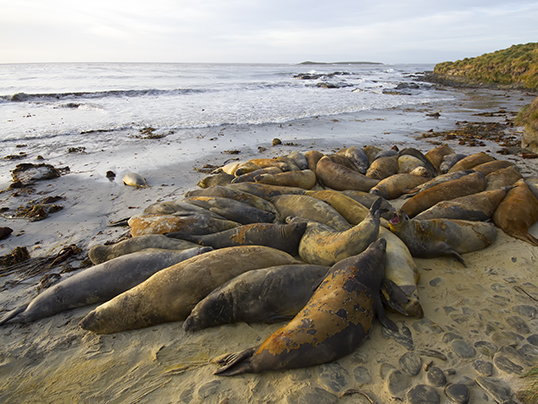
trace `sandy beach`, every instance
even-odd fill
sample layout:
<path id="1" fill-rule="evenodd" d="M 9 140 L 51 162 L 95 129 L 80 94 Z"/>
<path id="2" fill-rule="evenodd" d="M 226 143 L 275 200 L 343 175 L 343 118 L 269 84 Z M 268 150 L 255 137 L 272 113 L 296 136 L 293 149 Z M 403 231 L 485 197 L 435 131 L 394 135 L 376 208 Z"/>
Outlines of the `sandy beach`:
<path id="1" fill-rule="evenodd" d="M 406 394 L 417 385 L 432 385 L 430 368 L 441 368 L 449 383 L 435 388 L 442 404 L 451 402 L 444 391 L 447 384 L 467 384 L 471 403 L 501 402 L 492 391 L 485 388 L 483 378 L 502 380 L 515 393 L 524 385 L 520 375 L 538 361 L 538 282 L 535 276 L 538 248 L 500 232 L 495 243 L 484 250 L 465 254 L 467 268 L 451 258 L 415 259 L 421 277 L 417 288 L 425 314 L 423 319 L 407 318 L 394 312 L 387 315 L 400 327 L 400 335 L 390 335 L 377 321 L 366 342 L 352 354 L 330 364 L 289 371 L 250 374 L 227 378 L 212 375 L 217 367 L 211 360 L 258 344 L 284 324 L 238 323 L 186 334 L 180 321 L 142 329 L 101 336 L 79 329 L 78 322 L 96 306 L 82 307 L 27 324 L 0 325 L 0 401 L 8 403 L 302 403 L 376 403 L 407 402 Z M 191 141 L 173 145 L 166 138 L 135 141 L 117 153 L 113 150 L 91 151 L 43 161 L 57 167 L 70 166 L 70 172 L 56 179 L 37 182 L 29 188 L 9 190 L 10 172 L 17 163 L 2 163 L 0 205 L 3 209 L 0 225 L 14 229 L 10 237 L 0 242 L 0 255 L 10 254 L 15 247 L 27 247 L 33 261 L 56 255 L 62 248 L 74 244 L 82 251 L 62 264 L 48 268 L 44 264 L 31 274 L 16 270 L 0 277 L 0 310 L 9 311 L 31 300 L 43 275 L 60 272 L 63 279 L 88 266 L 87 253 L 91 246 L 117 240 L 129 232 L 127 227 L 107 227 L 108 223 L 141 213 L 150 203 L 178 200 L 208 174 L 194 170 L 207 164 L 220 165 L 232 158 L 276 157 L 295 151 L 317 150 L 323 153 L 335 152 L 343 147 L 373 145 L 386 149 L 412 147 L 426 152 L 444 139 L 421 137 L 424 132 L 456 129 L 458 122 L 495 122 L 513 119 L 522 106 L 530 103 L 536 94 L 479 89 L 445 89 L 460 92 L 461 97 L 443 104 L 369 111 L 300 120 L 288 124 L 207 128 Z M 458 139 L 445 141 L 458 152 L 469 154 L 485 151 L 496 158 L 515 162 L 524 177 L 538 174 L 538 160 L 521 158 L 521 152 L 504 156 L 496 152 L 503 147 L 492 141 L 484 141 L 485 146 L 472 147 L 459 144 Z M 63 209 L 40 221 L 31 222 L 23 218 L 8 218 L 18 207 L 49 196 L 60 196 Z M 120 179 L 130 170 L 144 176 L 151 187 L 142 189 L 124 186 Z M 411 376 L 402 362 L 404 356 L 421 362 L 418 374 Z M 388 376 L 398 369 L 402 375 L 398 384 Z M 520 137 L 522 128 L 512 127 L 511 134 Z M 405 201 L 401 198 L 390 202 L 397 208 Z M 114 181 L 105 177 L 108 170 L 116 174 Z M 271 146 L 274 138 L 282 139 L 282 145 Z M 538 238 L 538 224 L 529 231 Z M 439 118 L 430 116 L 439 111 Z M 493 116 L 476 115 L 488 112 Z"/>

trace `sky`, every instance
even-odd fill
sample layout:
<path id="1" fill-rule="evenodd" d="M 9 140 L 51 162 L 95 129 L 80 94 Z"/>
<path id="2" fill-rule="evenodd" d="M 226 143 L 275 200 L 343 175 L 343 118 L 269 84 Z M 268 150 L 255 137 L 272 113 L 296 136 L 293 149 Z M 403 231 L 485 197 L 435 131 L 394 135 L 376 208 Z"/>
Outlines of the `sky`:
<path id="1" fill-rule="evenodd" d="M 519 44 L 538 41 L 538 1 L 534 0 L 442 0 L 324 0 L 92 0 L 0 0 L 0 63 L 57 62 L 187 62 L 242 63 L 297 63 L 307 60 L 325 62 L 348 61 L 366 61 L 388 63 L 434 63 L 477 56 Z"/>

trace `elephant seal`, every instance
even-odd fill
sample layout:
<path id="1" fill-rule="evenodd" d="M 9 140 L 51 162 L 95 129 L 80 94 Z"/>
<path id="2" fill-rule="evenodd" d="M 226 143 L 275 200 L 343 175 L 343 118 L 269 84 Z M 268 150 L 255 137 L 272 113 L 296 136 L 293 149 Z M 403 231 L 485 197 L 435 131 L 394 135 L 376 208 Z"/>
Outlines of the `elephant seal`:
<path id="1" fill-rule="evenodd" d="M 136 173 L 130 172 L 126 174 L 125 174 L 122 180 L 123 184 L 125 185 L 132 186 L 136 188 L 148 188 L 149 186 L 144 178 L 140 175 Z"/>
<path id="2" fill-rule="evenodd" d="M 371 164 L 383 150 L 382 149 L 375 146 L 369 145 L 364 147 L 363 146 L 363 150 L 367 156 L 369 161 L 369 164 Z"/>
<path id="3" fill-rule="evenodd" d="M 251 182 L 255 182 L 255 178 L 261 175 L 266 174 L 278 174 L 284 172 L 280 168 L 276 167 L 267 167 L 265 168 L 261 168 L 257 170 L 246 173 L 235 177 L 231 182 L 232 183 Z"/>
<path id="4" fill-rule="evenodd" d="M 489 162 L 478 165 L 472 168 L 474 172 L 480 172 L 484 174 L 486 176 L 491 173 L 499 170 L 505 168 L 510 167 L 514 165 L 514 163 L 504 160 L 494 160 Z"/>
<path id="5" fill-rule="evenodd" d="M 325 156 L 329 158 L 330 158 L 333 162 L 341 165 L 351 170 L 356 171 L 357 171 L 356 165 L 347 157 L 342 154 L 329 154 Z"/>
<path id="6" fill-rule="evenodd" d="M 266 200 L 255 195 L 228 187 L 222 186 L 214 186 L 210 188 L 189 191 L 184 194 L 185 198 L 196 196 L 210 196 L 228 198 L 247 204 L 255 208 L 269 212 L 278 213 L 273 204 Z M 195 204 L 190 206 L 196 206 Z"/>
<path id="7" fill-rule="evenodd" d="M 341 261 L 331 268 L 329 275 L 324 279 L 304 308 L 286 325 L 275 331 L 262 344 L 239 353 L 227 355 L 216 363 L 224 365 L 214 373 L 223 376 L 300 368 L 327 363 L 343 357 L 354 351 L 366 338 L 376 317 L 388 328 L 397 331 L 397 326 L 385 316 L 380 297 L 380 287 L 385 271 L 385 240 L 378 240 L 370 245 L 367 250 L 360 254 Z"/>
<path id="8" fill-rule="evenodd" d="M 161 234 L 179 231 L 192 234 L 208 234 L 233 228 L 239 226 L 239 223 L 229 220 L 224 220 L 212 218 L 208 215 L 194 213 L 194 214 L 178 216 L 179 215 L 134 215 L 128 221 L 131 236 L 134 237 L 151 234 Z"/>
<path id="9" fill-rule="evenodd" d="M 348 230 L 352 227 L 347 220 L 335 209 L 325 202 L 319 199 L 305 195 L 280 195 L 270 199 L 279 212 L 279 221 L 283 222 L 290 216 L 313 220 L 324 224 L 335 230 L 340 231 Z"/>
<path id="10" fill-rule="evenodd" d="M 294 163 L 298 166 L 300 170 L 305 170 L 309 168 L 307 159 L 305 155 L 297 151 L 292 151 L 286 156 L 289 158 L 294 161 Z"/>
<path id="11" fill-rule="evenodd" d="M 342 154 L 350 160 L 354 165 L 357 171 L 362 174 L 366 174 L 370 164 L 368 157 L 365 151 L 361 148 L 357 146 L 352 146 L 336 153 L 338 154 Z"/>
<path id="12" fill-rule="evenodd" d="M 70 309 L 107 301 L 141 283 L 161 270 L 211 250 L 211 247 L 197 247 L 182 251 L 150 249 L 125 255 L 86 269 L 58 283 L 42 292 L 27 305 L 13 311 L 5 318 L 0 321 L 0 325 L 7 321 L 25 323 L 51 316 Z"/>
<path id="13" fill-rule="evenodd" d="M 369 208 L 366 207 L 352 198 L 340 192 L 332 190 L 325 190 L 321 191 L 308 191 L 307 195 L 326 202 L 345 218 L 348 223 L 352 225 L 356 225 L 363 221 L 367 216 L 369 212 Z"/>
<path id="14" fill-rule="evenodd" d="M 112 245 L 96 245 L 91 247 L 88 253 L 89 258 L 94 265 L 97 265 L 123 255 L 140 251 L 145 249 L 152 248 L 168 250 L 185 250 L 199 246 L 189 241 L 171 239 L 161 234 L 151 234 L 127 239 Z"/>
<path id="15" fill-rule="evenodd" d="M 446 182 L 463 177 L 474 172 L 473 170 L 463 170 L 452 173 L 448 173 L 439 175 L 432 179 L 422 184 L 417 185 L 414 189 L 409 192 L 412 193 L 416 193 L 424 191 L 437 185 Z"/>
<path id="16" fill-rule="evenodd" d="M 272 185 L 283 186 L 296 187 L 304 189 L 311 189 L 316 183 L 316 174 L 310 168 L 305 170 L 283 172 L 276 174 L 264 174 L 254 177 L 255 182 Z"/>
<path id="17" fill-rule="evenodd" d="M 195 305 L 217 287 L 239 275 L 250 270 L 279 265 L 296 264 L 304 264 L 286 253 L 269 247 L 259 246 L 240 246 L 214 250 L 159 271 L 144 282 L 119 295 L 98 307 L 81 320 L 79 326 L 83 329 L 99 333 L 111 333 L 147 327 L 161 323 L 185 320 Z"/>
<path id="18" fill-rule="evenodd" d="M 147 215 L 174 215 L 178 216 L 191 215 L 196 213 L 205 215 L 217 219 L 226 220 L 226 218 L 211 211 L 207 209 L 182 201 L 166 201 L 151 204 L 144 209 L 143 213 Z"/>
<path id="19" fill-rule="evenodd" d="M 488 184 L 485 190 L 491 190 L 513 185 L 515 183 L 523 177 L 516 166 L 511 166 L 506 168 L 495 171 L 487 175 L 486 178 Z"/>
<path id="20" fill-rule="evenodd" d="M 336 231 L 332 228 L 321 223 L 309 221 L 305 232 L 299 244 L 299 255 L 302 260 L 310 264 L 319 265 L 333 265 L 337 262 L 348 257 L 361 253 L 367 248 L 369 244 L 377 239 L 380 225 L 379 208 L 381 200 L 373 204 L 371 209 L 367 218 L 357 225 L 346 231 Z M 288 221 L 293 223 L 305 220 L 301 218 L 289 218 Z"/>
<path id="21" fill-rule="evenodd" d="M 398 173 L 398 155 L 392 155 L 394 156 L 379 157 L 374 160 L 370 165 L 365 176 L 372 179 L 380 180 L 384 179 Z"/>
<path id="22" fill-rule="evenodd" d="M 347 190 L 342 192 L 343 194 L 348 196 L 370 209 L 373 203 L 374 203 L 379 199 L 381 199 L 381 203 L 380 208 L 382 217 L 388 220 L 392 218 L 394 214 L 395 210 L 393 206 L 383 198 L 373 193 L 363 192 L 361 191 Z"/>
<path id="23" fill-rule="evenodd" d="M 413 257 L 428 258 L 442 256 L 451 256 L 466 265 L 460 254 L 474 251 L 485 248 L 494 242 L 497 236 L 497 231 L 495 227 L 488 223 L 472 221 L 444 219 L 416 220 L 411 220 L 403 210 L 399 209 L 393 219 L 389 221 L 390 230 L 395 234 L 405 243 Z"/>
<path id="24" fill-rule="evenodd" d="M 323 185 L 336 190 L 357 190 L 367 192 L 380 181 L 370 178 L 346 167 L 333 162 L 329 157 L 325 156 L 317 161 L 316 172 L 318 179 Z"/>
<path id="25" fill-rule="evenodd" d="M 277 157 L 276 160 L 282 162 L 286 163 L 290 168 L 290 171 L 299 171 L 301 170 L 294 160 L 290 158 L 287 156 L 279 156 L 281 157 Z"/>
<path id="26" fill-rule="evenodd" d="M 487 183 L 485 176 L 481 173 L 477 172 L 462 177 L 458 179 L 442 183 L 419 193 L 406 201 L 402 207 L 409 217 L 413 217 L 427 209 L 433 206 L 439 202 L 484 191 L 486 189 Z"/>
<path id="27" fill-rule="evenodd" d="M 264 158 L 257 158 L 259 159 L 254 159 L 248 160 L 252 163 L 257 165 L 262 168 L 271 167 L 275 166 L 279 168 L 284 172 L 285 171 L 290 171 L 291 167 L 286 163 L 282 161 L 276 160 L 278 159 Z"/>
<path id="28" fill-rule="evenodd" d="M 459 153 L 455 153 L 453 154 L 449 154 L 444 156 L 442 162 L 440 166 L 440 172 L 444 174 L 448 172 L 456 163 L 467 156 L 466 154 Z"/>
<path id="29" fill-rule="evenodd" d="M 507 234 L 518 239 L 525 241 L 535 246 L 538 246 L 538 240 L 528 232 L 529 227 L 533 225 L 538 219 L 538 201 L 529 188 L 523 179 L 517 181 L 513 188 L 508 191 L 506 197 L 502 200 L 492 216 L 493 222 Z"/>
<path id="30" fill-rule="evenodd" d="M 529 189 L 538 200 L 538 177 L 534 176 L 530 177 L 525 178 L 525 182 L 529 188 Z"/>
<path id="31" fill-rule="evenodd" d="M 245 182 L 246 183 L 237 183 L 228 185 L 227 187 L 236 190 L 248 193 L 259 197 L 264 199 L 269 200 L 276 196 L 286 194 L 293 194 L 304 195 L 307 191 L 301 188 L 281 186 L 271 185 L 266 184 Z"/>
<path id="32" fill-rule="evenodd" d="M 307 152 L 306 151 L 305 155 L 308 164 L 308 168 L 316 173 L 316 169 L 318 161 L 324 156 L 324 154 L 318 151 L 314 150 L 311 150 Z"/>
<path id="33" fill-rule="evenodd" d="M 403 241 L 390 231 L 380 226 L 378 239 L 384 238 L 387 242 L 386 249 L 386 261 L 385 280 L 382 287 L 382 296 L 389 307 L 399 312 L 403 312 L 407 315 L 422 318 L 424 314 L 419 298 L 417 284 L 420 278 L 420 274 L 411 254 Z"/>
<path id="34" fill-rule="evenodd" d="M 235 177 L 234 175 L 223 173 L 219 173 L 217 174 L 213 174 L 206 177 L 199 181 L 197 184 L 200 188 L 208 188 L 217 185 L 223 186 L 231 183 L 231 182 Z"/>
<path id="35" fill-rule="evenodd" d="M 505 187 L 494 190 L 486 191 L 446 201 L 442 201 L 414 217 L 418 220 L 425 220 L 437 218 L 453 219 L 477 221 L 484 221 L 489 219 L 505 196 L 509 187 Z"/>
<path id="36" fill-rule="evenodd" d="M 479 152 L 481 153 L 476 153 L 468 156 L 460 160 L 449 169 L 448 172 L 453 172 L 463 170 L 471 169 L 481 164 L 496 160 L 491 156 L 483 152 Z"/>
<path id="37" fill-rule="evenodd" d="M 455 153 L 451 147 L 447 145 L 442 145 L 428 151 L 425 156 L 432 164 L 434 166 L 438 173 L 441 173 L 440 166 L 443 160 L 444 156 Z"/>
<path id="38" fill-rule="evenodd" d="M 422 162 L 422 166 L 426 169 L 428 174 L 425 176 L 431 177 L 435 177 L 437 173 L 437 169 L 430 161 L 420 150 L 413 148 L 405 148 L 398 152 L 399 159 L 398 163 L 400 164 L 400 158 L 403 166 L 406 160 L 403 156 L 409 156 L 413 157 L 419 161 Z M 408 166 L 409 172 L 413 171 Z M 410 159 L 407 161 L 412 161 Z M 420 166 L 420 164 L 417 165 Z"/>
<path id="39" fill-rule="evenodd" d="M 224 231 L 206 235 L 192 235 L 181 233 L 167 233 L 166 237 L 178 238 L 201 245 L 210 246 L 216 249 L 221 248 L 244 245 L 258 245 L 270 247 L 283 251 L 293 255 L 297 255 L 299 243 L 306 229 L 306 223 L 283 224 L 263 223 L 252 223 Z"/>
<path id="40" fill-rule="evenodd" d="M 202 207 L 220 215 L 229 220 L 243 224 L 259 222 L 273 222 L 275 219 L 275 213 L 265 211 L 252 207 L 251 205 L 228 198 L 207 196 L 196 196 L 194 197 L 189 197 L 184 199 L 185 202 Z"/>
<path id="41" fill-rule="evenodd" d="M 325 266 L 308 265 L 283 265 L 249 271 L 238 276 L 217 288 L 197 304 L 182 326 L 185 331 L 195 331 L 209 327 L 239 322 L 255 322 L 272 323 L 293 318 L 306 304 L 313 294 L 316 288 L 326 275 L 330 267 Z"/>
<path id="42" fill-rule="evenodd" d="M 427 177 L 411 174 L 401 173 L 403 174 L 396 174 L 382 180 L 370 190 L 370 193 L 380 196 L 386 199 L 396 199 L 402 195 L 410 192 L 418 186 L 428 181 Z"/>

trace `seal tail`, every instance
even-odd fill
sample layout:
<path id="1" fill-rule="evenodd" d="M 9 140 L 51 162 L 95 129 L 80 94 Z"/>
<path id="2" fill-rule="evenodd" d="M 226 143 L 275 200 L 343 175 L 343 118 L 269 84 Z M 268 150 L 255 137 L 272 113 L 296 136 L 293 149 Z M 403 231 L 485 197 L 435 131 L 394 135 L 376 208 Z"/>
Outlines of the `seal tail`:
<path id="1" fill-rule="evenodd" d="M 518 238 L 531 244 L 531 245 L 538 246 L 538 239 L 533 236 L 529 233 L 524 234 L 526 235 L 515 235 L 514 237 Z"/>
<path id="2" fill-rule="evenodd" d="M 0 325 L 2 325 L 4 324 L 15 317 L 20 313 L 26 310 L 28 304 L 21 306 L 16 309 L 13 310 L 8 313 L 2 318 L 0 320 Z"/>
<path id="3" fill-rule="evenodd" d="M 253 347 L 238 353 L 234 353 L 230 354 L 219 360 L 216 363 L 224 366 L 218 369 L 214 373 L 215 375 L 226 376 L 232 376 L 244 373 L 248 373 L 252 371 L 252 366 L 249 359 L 253 356 L 257 349 L 257 347 Z"/>

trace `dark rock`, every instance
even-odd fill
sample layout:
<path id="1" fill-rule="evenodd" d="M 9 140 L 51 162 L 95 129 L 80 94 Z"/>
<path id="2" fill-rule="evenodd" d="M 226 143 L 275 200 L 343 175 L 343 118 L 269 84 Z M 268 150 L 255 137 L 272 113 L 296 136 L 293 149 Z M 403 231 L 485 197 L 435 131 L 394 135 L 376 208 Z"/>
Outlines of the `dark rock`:
<path id="1" fill-rule="evenodd" d="M 439 359 L 445 361 L 447 360 L 447 357 L 442 352 L 430 349 L 421 349 L 423 350 L 418 350 L 417 352 L 419 355 L 431 357 Z"/>
<path id="2" fill-rule="evenodd" d="M 445 393 L 448 398 L 453 402 L 457 404 L 467 404 L 469 401 L 469 390 L 467 386 L 463 384 L 453 384 L 445 387 Z"/>
<path id="3" fill-rule="evenodd" d="M 462 340 L 454 340 L 452 343 L 452 349 L 457 356 L 463 359 L 467 359 L 472 358 L 476 355 L 476 350 L 471 346 L 464 341 Z"/>
<path id="4" fill-rule="evenodd" d="M 482 354 L 491 358 L 493 358 L 494 354 L 498 351 L 498 347 L 494 344 L 490 342 L 486 341 L 479 341 L 474 344 L 475 348 Z"/>
<path id="5" fill-rule="evenodd" d="M 204 399 L 209 398 L 209 397 L 214 395 L 218 390 L 221 384 L 221 380 L 215 380 L 208 382 L 199 387 L 197 394 L 200 399 Z"/>
<path id="6" fill-rule="evenodd" d="M 427 375 L 427 379 L 429 384 L 436 387 L 443 386 L 447 383 L 447 379 L 445 374 L 441 368 L 434 366 L 428 370 Z"/>
<path id="7" fill-rule="evenodd" d="M 522 318 L 518 316 L 510 316 L 506 318 L 507 325 L 508 324 L 509 325 L 513 328 L 516 333 L 523 334 L 528 334 L 530 333 L 530 329 Z"/>
<path id="8" fill-rule="evenodd" d="M 468 387 L 472 387 L 475 383 L 474 380 L 466 376 L 463 376 L 458 382 L 458 384 L 462 384 Z"/>
<path id="9" fill-rule="evenodd" d="M 499 293 L 499 292 L 510 293 L 507 287 L 504 285 L 497 283 L 495 283 L 491 285 L 491 289 L 496 292 Z"/>
<path id="10" fill-rule="evenodd" d="M 399 360 L 400 367 L 410 376 L 416 376 L 420 372 L 422 365 L 422 361 L 420 357 L 416 353 L 412 352 L 408 352 L 402 356 Z"/>
<path id="11" fill-rule="evenodd" d="M 451 313 L 455 311 L 456 311 L 456 309 L 452 307 L 448 306 L 444 306 L 443 308 L 445 312 L 445 314 L 449 315 Z"/>
<path id="12" fill-rule="evenodd" d="M 529 367 L 535 364 L 532 358 L 527 356 L 517 349 L 511 346 L 502 347 L 499 351 L 499 353 L 505 356 L 514 362 L 521 365 L 525 367 Z"/>
<path id="13" fill-rule="evenodd" d="M 483 389 L 495 400 L 500 403 L 503 403 L 511 400 L 514 394 L 509 385 L 501 379 L 489 377 L 476 377 L 476 383 Z"/>
<path id="14" fill-rule="evenodd" d="M 30 256 L 26 247 L 17 247 L 10 253 L 0 257 L 0 265 L 4 265 L 7 266 L 20 263 L 30 259 Z"/>
<path id="15" fill-rule="evenodd" d="M 431 280 L 430 280 L 429 284 L 434 287 L 438 286 L 439 285 L 443 282 L 442 278 L 437 277 L 439 278 L 435 278 Z"/>
<path id="16" fill-rule="evenodd" d="M 538 346 L 538 334 L 533 334 L 528 337 L 527 336 L 527 341 L 531 344 L 535 346 Z"/>
<path id="17" fill-rule="evenodd" d="M 0 240 L 3 240 L 8 238 L 13 231 L 14 230 L 8 227 L 0 227 Z"/>
<path id="18" fill-rule="evenodd" d="M 493 372 L 493 366 L 491 362 L 489 362 L 478 359 L 473 362 L 473 366 L 478 373 L 483 376 L 488 376 L 486 377 L 492 376 Z"/>
<path id="19" fill-rule="evenodd" d="M 522 375 L 524 370 L 523 367 L 516 364 L 509 359 L 504 355 L 497 353 L 493 359 L 493 363 L 495 364 L 496 368 L 504 372 L 509 374 L 513 374 Z"/>
<path id="20" fill-rule="evenodd" d="M 433 333 L 438 334 L 443 332 L 444 331 L 440 326 L 429 319 L 425 317 L 415 322 L 412 327 L 418 332 L 427 334 L 431 334 Z"/>
<path id="21" fill-rule="evenodd" d="M 519 342 L 524 339 L 522 336 L 510 331 L 499 331 L 492 333 L 491 338 L 494 343 L 500 346 L 505 346 L 509 345 L 513 346 L 517 346 Z"/>
<path id="22" fill-rule="evenodd" d="M 400 396 L 409 387 L 411 379 L 408 375 L 403 372 L 399 370 L 393 370 L 388 376 L 386 380 L 386 385 L 387 389 L 392 396 Z"/>
<path id="23" fill-rule="evenodd" d="M 28 185 L 41 180 L 47 180 L 60 177 L 62 171 L 70 171 L 66 168 L 58 169 L 49 164 L 40 164 L 24 163 L 16 166 L 12 173 L 13 183 L 21 183 L 24 185 Z"/>
<path id="24" fill-rule="evenodd" d="M 402 322 L 399 326 L 399 331 L 397 332 L 388 329 L 383 327 L 382 331 L 382 335 L 386 338 L 391 338 L 404 347 L 409 350 L 414 350 L 414 344 L 411 332 L 407 326 Z"/>
<path id="25" fill-rule="evenodd" d="M 321 384 L 331 390 L 335 392 L 339 392 L 345 389 L 348 384 L 348 380 L 350 376 L 347 370 L 341 365 L 337 362 L 326 364 L 319 366 L 318 371 L 318 376 Z"/>
<path id="26" fill-rule="evenodd" d="M 535 360 L 534 358 L 538 358 L 538 349 L 533 346 L 528 344 L 524 344 L 520 349 L 520 352 L 527 357 L 532 358 L 534 359 L 531 360 Z"/>
<path id="27" fill-rule="evenodd" d="M 536 308 L 532 306 L 528 305 L 520 305 L 512 307 L 512 310 L 523 317 L 536 318 L 538 313 Z"/>
<path id="28" fill-rule="evenodd" d="M 115 179 L 116 175 L 113 171 L 107 171 L 106 175 L 106 179 L 107 178 L 111 181 Z"/>
<path id="29" fill-rule="evenodd" d="M 357 366 L 353 371 L 354 378 L 356 383 L 360 384 L 359 385 L 371 383 L 372 379 L 367 368 L 363 366 Z"/>
<path id="30" fill-rule="evenodd" d="M 462 314 L 455 313 L 457 314 L 453 314 L 450 316 L 452 320 L 459 324 L 461 324 L 469 321 L 472 318 L 468 315 Z"/>
<path id="31" fill-rule="evenodd" d="M 191 402 L 193 398 L 194 388 L 192 387 L 184 390 L 183 390 L 179 396 L 180 402 L 185 403 L 187 404 Z"/>
<path id="32" fill-rule="evenodd" d="M 500 306 L 507 306 L 509 302 L 510 304 L 510 299 L 507 298 L 503 296 L 495 295 L 496 296 L 486 298 L 486 301 L 493 303 Z"/>
<path id="33" fill-rule="evenodd" d="M 407 400 L 410 404 L 440 404 L 440 397 L 436 389 L 430 386 L 424 385 L 418 385 L 409 390 L 406 396 Z"/>
<path id="34" fill-rule="evenodd" d="M 458 339 L 462 340 L 463 338 L 462 336 L 456 333 L 449 331 L 444 334 L 442 338 L 443 342 L 447 343 L 447 344 L 453 341 L 454 340 Z"/>
<path id="35" fill-rule="evenodd" d="M 335 395 L 323 389 L 315 387 L 317 388 L 308 388 L 299 390 L 294 392 L 287 396 L 287 402 L 290 404 L 309 404 L 313 403 L 326 404 L 333 404 L 338 402 L 338 397 Z"/>
<path id="36" fill-rule="evenodd" d="M 380 367 L 380 371 L 379 373 L 382 379 L 386 379 L 390 373 L 397 369 L 396 368 L 394 365 L 387 363 L 382 363 Z"/>

